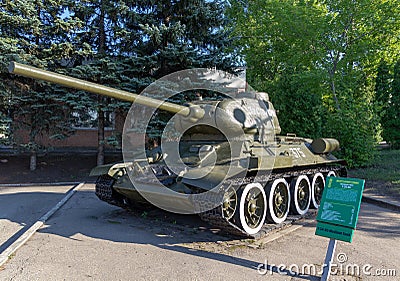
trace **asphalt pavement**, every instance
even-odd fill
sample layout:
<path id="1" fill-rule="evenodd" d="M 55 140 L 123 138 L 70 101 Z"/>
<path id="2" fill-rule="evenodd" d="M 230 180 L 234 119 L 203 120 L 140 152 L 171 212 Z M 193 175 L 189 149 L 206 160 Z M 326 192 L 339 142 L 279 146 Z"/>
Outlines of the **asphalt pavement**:
<path id="1" fill-rule="evenodd" d="M 59 202 L 67 191 L 72 188 L 72 185 L 63 185 L 59 186 L 6 186 L 0 187 L 0 253 L 2 252 L 11 244 L 35 222 L 58 202 Z"/>
<path id="2" fill-rule="evenodd" d="M 132 213 L 104 203 L 95 197 L 93 184 L 86 184 L 62 207 L 58 210 L 30 240 L 16 252 L 0 270 L 0 280 L 318 280 L 329 239 L 315 235 L 315 221 L 309 220 L 281 232 L 276 233 L 259 241 L 243 240 L 235 240 L 215 234 L 215 230 L 194 216 L 174 215 L 161 212 L 146 212 Z M 389 209 L 362 202 L 357 229 L 352 243 L 338 242 L 336 250 L 334 272 L 331 280 L 399 280 L 400 213 Z M 4 249 L 15 237 L 63 198 L 71 186 L 57 187 L 38 187 L 0 188 L 0 249 Z"/>

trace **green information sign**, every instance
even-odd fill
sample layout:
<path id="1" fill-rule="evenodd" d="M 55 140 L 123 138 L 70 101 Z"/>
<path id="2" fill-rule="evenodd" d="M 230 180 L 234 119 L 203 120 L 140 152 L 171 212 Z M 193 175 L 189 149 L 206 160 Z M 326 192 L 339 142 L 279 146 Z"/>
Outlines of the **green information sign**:
<path id="1" fill-rule="evenodd" d="M 351 242 L 357 223 L 363 189 L 365 181 L 360 179 L 333 177 L 327 177 L 326 184 L 323 193 L 317 217 L 318 222 L 316 232 L 315 234 L 326 237 L 344 241 Z"/>
<path id="2" fill-rule="evenodd" d="M 335 239 L 338 240 L 349 242 L 351 242 L 354 233 L 354 229 L 337 225 L 329 224 L 321 222 L 318 222 L 317 225 L 315 234 L 317 235 Z"/>

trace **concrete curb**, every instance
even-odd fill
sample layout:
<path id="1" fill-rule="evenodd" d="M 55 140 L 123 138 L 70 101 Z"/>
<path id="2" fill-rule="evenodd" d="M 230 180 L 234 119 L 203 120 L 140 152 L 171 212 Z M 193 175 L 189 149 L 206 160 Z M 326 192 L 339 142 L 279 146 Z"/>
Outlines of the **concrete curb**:
<path id="1" fill-rule="evenodd" d="M 71 185 L 74 186 L 79 184 L 82 182 L 57 182 L 55 183 L 35 183 L 11 184 L 0 184 L 0 188 L 3 187 L 24 187 L 41 186 L 67 186 Z M 85 183 L 92 184 L 90 183 L 95 183 L 95 181 L 85 181 Z"/>
<path id="2" fill-rule="evenodd" d="M 367 195 L 363 195 L 362 198 L 362 202 L 364 202 L 376 205 L 381 207 L 399 212 L 400 212 L 400 203 L 395 202 L 392 200 L 386 200 L 372 196 Z"/>
<path id="3" fill-rule="evenodd" d="M 81 183 L 76 185 L 71 189 L 67 192 L 63 199 L 62 199 L 51 209 L 37 221 L 26 231 L 13 243 L 6 249 L 0 254 L 0 266 L 4 265 L 13 254 L 22 246 L 35 234 L 37 230 L 41 228 L 49 218 L 67 202 L 85 183 Z"/>
<path id="4" fill-rule="evenodd" d="M 91 148 L 77 147 L 71 148 L 54 148 L 56 149 L 40 152 L 38 152 L 38 156 L 49 155 L 53 156 L 66 155 L 78 155 L 95 156 L 97 153 L 97 148 L 89 149 Z M 14 148 L 6 147 L 0 147 L 0 156 L 5 157 L 24 156 L 28 156 L 31 154 L 28 152 L 21 152 Z M 122 149 L 106 149 L 105 155 L 122 155 Z"/>
<path id="5" fill-rule="evenodd" d="M 56 183 L 32 183 L 14 184 L 0 184 L 0 187 L 24 187 L 41 186 L 61 186 L 76 185 L 80 183 L 78 182 L 58 182 Z"/>

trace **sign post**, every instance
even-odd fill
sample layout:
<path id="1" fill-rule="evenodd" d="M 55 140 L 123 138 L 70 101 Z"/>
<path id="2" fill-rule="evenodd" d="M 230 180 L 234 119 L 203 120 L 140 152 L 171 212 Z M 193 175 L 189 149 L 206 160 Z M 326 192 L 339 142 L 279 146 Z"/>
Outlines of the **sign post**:
<path id="1" fill-rule="evenodd" d="M 322 281 L 328 280 L 337 240 L 339 240 L 351 243 L 356 228 L 363 190 L 365 181 L 360 179 L 332 177 L 327 177 L 318 212 L 317 218 L 316 235 L 327 237 L 330 239 L 325 260 L 323 267 L 323 273 L 321 279 Z"/>
<path id="2" fill-rule="evenodd" d="M 322 274 L 321 281 L 326 281 L 328 280 L 330 275 L 333 258 L 334 255 L 337 242 L 337 240 L 331 238 L 329 242 L 327 251 L 324 263 L 323 273 Z"/>

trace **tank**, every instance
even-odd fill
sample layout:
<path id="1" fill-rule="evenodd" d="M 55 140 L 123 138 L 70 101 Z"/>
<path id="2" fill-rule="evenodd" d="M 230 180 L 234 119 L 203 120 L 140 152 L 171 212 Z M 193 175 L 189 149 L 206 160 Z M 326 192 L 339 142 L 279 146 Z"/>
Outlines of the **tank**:
<path id="1" fill-rule="evenodd" d="M 91 176 L 97 176 L 96 187 L 96 195 L 105 202 L 124 208 L 143 208 L 152 204 L 172 212 L 187 208 L 200 215 L 202 219 L 232 235 L 259 238 L 267 225 L 284 225 L 289 218 L 306 216 L 310 209 L 318 209 L 327 176 L 347 176 L 345 161 L 335 157 L 332 153 L 340 148 L 337 139 L 327 138 L 309 139 L 292 134 L 280 135 L 281 130 L 275 110 L 267 94 L 259 92 L 246 92 L 238 94 L 235 98 L 216 101 L 199 100 L 183 105 L 160 101 L 147 96 L 138 95 L 17 63 L 11 61 L 8 72 L 123 100 L 167 111 L 175 114 L 174 127 L 181 135 L 179 140 L 155 147 L 138 156 L 133 153 L 128 157 L 124 157 L 125 162 L 98 166 L 91 171 Z M 178 150 L 179 160 L 166 155 L 174 149 Z M 175 169 L 175 160 L 184 163 L 184 169 Z M 171 143 L 177 144 L 176 148 L 168 147 Z"/>

